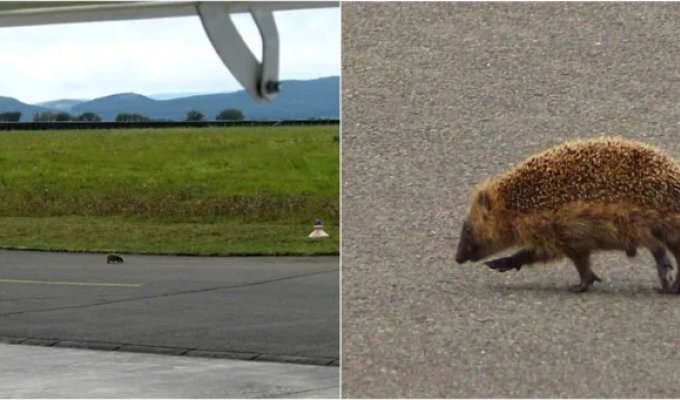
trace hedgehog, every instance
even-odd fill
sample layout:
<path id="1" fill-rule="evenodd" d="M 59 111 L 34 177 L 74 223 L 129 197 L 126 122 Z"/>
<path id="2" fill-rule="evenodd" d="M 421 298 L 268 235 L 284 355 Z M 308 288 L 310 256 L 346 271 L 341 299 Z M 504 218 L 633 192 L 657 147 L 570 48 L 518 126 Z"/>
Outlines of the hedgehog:
<path id="1" fill-rule="evenodd" d="M 643 143 L 615 136 L 605 136 L 599 138 L 570 141 L 534 155 L 505 173 L 482 182 L 474 190 L 462 228 L 456 254 L 456 261 L 460 264 L 470 261 L 475 262 L 512 248 L 519 249 L 511 255 L 486 262 L 487 267 L 503 272 L 539 262 L 548 262 L 566 257 L 572 261 L 578 272 L 581 283 L 570 288 L 573 292 L 586 292 L 593 283 L 602 281 L 591 269 L 590 257 L 593 252 L 610 250 L 623 251 L 630 257 L 635 256 L 638 248 L 646 248 L 653 256 L 663 292 L 680 293 L 680 279 L 670 282 L 669 274 L 673 267 L 666 250 L 670 250 L 676 260 L 676 266 L 680 261 L 680 166 L 661 150 Z"/>
<path id="2" fill-rule="evenodd" d="M 109 254 L 107 257 L 107 264 L 110 263 L 122 263 L 124 262 L 123 258 L 117 255 L 113 254 Z"/>

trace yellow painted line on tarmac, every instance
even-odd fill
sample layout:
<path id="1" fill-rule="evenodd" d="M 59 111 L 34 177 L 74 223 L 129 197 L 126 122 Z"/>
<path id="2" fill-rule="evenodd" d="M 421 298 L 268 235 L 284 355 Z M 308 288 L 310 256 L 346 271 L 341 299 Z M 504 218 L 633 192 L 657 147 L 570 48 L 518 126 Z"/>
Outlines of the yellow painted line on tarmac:
<path id="1" fill-rule="evenodd" d="M 19 284 L 30 284 L 53 285 L 63 285 L 86 286 L 94 286 L 117 287 L 140 287 L 140 284 L 114 283 L 97 283 L 83 282 L 61 281 L 50 281 L 32 280 L 10 279 L 0 279 L 0 283 Z"/>

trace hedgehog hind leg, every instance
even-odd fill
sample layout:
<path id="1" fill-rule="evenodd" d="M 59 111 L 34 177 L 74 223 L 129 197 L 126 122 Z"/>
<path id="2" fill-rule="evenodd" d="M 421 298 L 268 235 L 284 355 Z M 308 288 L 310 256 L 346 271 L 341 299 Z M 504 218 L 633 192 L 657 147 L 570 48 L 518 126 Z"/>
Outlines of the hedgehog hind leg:
<path id="1" fill-rule="evenodd" d="M 672 284 L 670 284 L 668 288 L 663 287 L 665 291 L 669 293 L 680 293 L 680 274 L 676 270 L 676 275 L 674 280 Z M 680 241 L 668 243 L 669 248 L 673 254 L 676 261 L 676 265 L 680 265 Z M 672 267 L 668 270 L 663 271 L 665 280 L 667 285 L 669 284 L 668 272 Z M 658 268 L 660 279 L 662 275 L 661 267 L 657 267 Z M 662 279 L 662 288 L 664 284 L 664 279 Z"/>
<path id="2" fill-rule="evenodd" d="M 661 284 L 661 290 L 664 292 L 675 292 L 672 290 L 669 278 L 669 273 L 673 270 L 673 266 L 671 261 L 664 247 L 660 246 L 661 247 L 656 247 L 648 248 L 655 260 L 657 271 Z M 677 292 L 677 287 L 674 291 Z"/>
<path id="3" fill-rule="evenodd" d="M 652 231 L 650 235 L 643 235 L 639 240 L 639 244 L 650 252 L 655 261 L 657 271 L 661 284 L 660 292 L 669 292 L 671 284 L 670 285 L 669 274 L 673 269 L 673 264 L 670 259 L 666 250 L 666 246 L 672 249 L 671 243 L 666 240 L 663 235 Z"/>
<path id="4" fill-rule="evenodd" d="M 661 283 L 663 292 L 670 293 L 680 293 L 680 273 L 676 273 L 675 280 L 670 284 L 669 273 L 673 268 L 670 260 L 669 260 L 663 247 L 665 245 L 672 253 L 676 261 L 676 267 L 680 269 L 680 237 L 674 224 L 675 220 L 671 218 L 658 226 L 653 228 L 651 232 L 655 239 L 661 242 L 659 246 L 663 250 L 657 250 L 656 255 L 654 250 L 648 246 L 648 248 L 654 257 L 657 265 L 657 270 Z"/>
<path id="5" fill-rule="evenodd" d="M 569 256 L 578 271 L 580 279 L 580 284 L 570 287 L 570 291 L 577 293 L 581 293 L 586 292 L 593 283 L 602 281 L 592 270 L 590 266 L 590 256 L 589 252 L 584 254 L 576 254 Z"/>

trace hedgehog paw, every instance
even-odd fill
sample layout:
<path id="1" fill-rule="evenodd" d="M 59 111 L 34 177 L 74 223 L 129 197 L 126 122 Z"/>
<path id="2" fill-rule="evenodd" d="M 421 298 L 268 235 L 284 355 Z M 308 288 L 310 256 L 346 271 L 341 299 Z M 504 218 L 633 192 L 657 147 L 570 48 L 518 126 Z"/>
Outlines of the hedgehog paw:
<path id="1" fill-rule="evenodd" d="M 666 293 L 675 294 L 679 294 L 680 292 L 680 277 L 676 277 L 675 281 L 672 284 L 668 285 L 663 285 L 663 280 L 662 282 L 662 286 L 666 286 L 668 287 L 664 288 Z"/>
<path id="2" fill-rule="evenodd" d="M 657 293 L 662 294 L 674 294 L 674 293 L 669 287 L 665 287 L 661 286 L 663 287 L 655 287 L 654 289 Z"/>
<path id="3" fill-rule="evenodd" d="M 571 286 L 570 288 L 569 286 L 569 290 L 574 293 L 581 293 L 585 292 L 589 289 L 590 285 L 591 284 L 582 283 L 580 284 Z"/>
<path id="4" fill-rule="evenodd" d="M 598 277 L 594 272 L 590 272 L 585 279 L 581 280 L 580 284 L 570 287 L 570 291 L 577 293 L 582 293 L 587 291 L 591 285 L 595 282 L 602 282 L 602 279 Z"/>
<path id="5" fill-rule="evenodd" d="M 509 265 L 506 265 L 506 266 L 498 268 L 498 271 L 501 272 L 505 272 L 509 271 L 513 269 L 515 269 L 519 270 L 520 267 L 518 265 L 517 267 Z"/>
<path id="6" fill-rule="evenodd" d="M 661 287 L 655 287 L 655 289 L 658 293 L 669 294 L 673 294 L 674 290 L 668 280 L 664 278 L 660 279 L 661 283 Z"/>
<path id="7" fill-rule="evenodd" d="M 500 272 L 505 272 L 513 269 L 520 270 L 523 264 L 516 262 L 515 258 L 509 257 L 506 257 L 493 260 L 485 263 L 489 268 L 497 270 Z"/>
<path id="8" fill-rule="evenodd" d="M 486 262 L 485 263 L 489 268 L 499 270 L 503 270 L 506 266 L 506 259 L 502 258 L 498 259 L 497 259 Z"/>

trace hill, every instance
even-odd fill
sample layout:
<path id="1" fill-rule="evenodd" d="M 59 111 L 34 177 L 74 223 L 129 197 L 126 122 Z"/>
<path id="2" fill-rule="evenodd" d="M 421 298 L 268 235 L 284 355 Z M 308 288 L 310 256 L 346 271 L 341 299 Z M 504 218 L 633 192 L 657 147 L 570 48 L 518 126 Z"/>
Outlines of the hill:
<path id="1" fill-rule="evenodd" d="M 21 121 L 30 121 L 35 113 L 40 112 L 48 111 L 48 109 L 41 107 L 27 104 L 23 103 L 18 100 L 14 98 L 8 97 L 4 97 L 0 96 L 0 112 L 22 112 Z"/>
<path id="2" fill-rule="evenodd" d="M 282 120 L 320 118 L 339 119 L 339 77 L 334 76 L 310 80 L 289 80 L 281 82 L 281 93 L 274 101 L 266 103 L 258 103 L 244 90 L 228 93 L 196 95 L 165 100 L 158 100 L 135 93 L 125 93 L 115 94 L 87 101 L 83 100 L 63 99 L 44 102 L 34 105 L 25 104 L 14 98 L 0 97 L 0 112 L 11 111 L 22 111 L 21 121 L 31 121 L 34 113 L 49 111 L 55 112 L 66 111 L 74 115 L 79 115 L 85 112 L 93 112 L 99 114 L 104 121 L 113 121 L 118 113 L 138 113 L 153 119 L 183 121 L 189 111 L 197 110 L 204 114 L 206 120 L 213 120 L 223 109 L 236 108 L 242 111 L 247 120 Z"/>
<path id="3" fill-rule="evenodd" d="M 58 99 L 60 100 L 46 101 L 48 102 L 37 103 L 36 105 L 44 108 L 59 111 L 63 111 L 70 112 L 73 107 L 88 100 L 68 99 Z"/>
<path id="4" fill-rule="evenodd" d="M 79 104 L 72 108 L 71 112 L 74 114 L 81 114 L 85 112 L 92 112 L 96 113 L 101 117 L 103 121 L 113 121 L 118 113 L 138 113 L 156 119 L 168 119 L 164 117 L 167 113 L 162 101 L 157 101 L 139 94 L 131 93 L 122 93 L 99 98 Z"/>
<path id="5" fill-rule="evenodd" d="M 146 96 L 155 100 L 168 100 L 186 97 L 201 95 L 210 94 L 206 92 L 174 92 L 170 93 L 157 93 Z"/>
<path id="6" fill-rule="evenodd" d="M 223 110 L 229 108 L 241 109 L 247 120 L 273 120 L 323 118 L 339 119 L 339 77 L 331 77 L 305 81 L 283 81 L 281 85 L 281 93 L 274 101 L 267 103 L 258 103 L 244 90 L 231 93 L 222 93 L 184 97 L 168 100 L 157 100 L 134 93 L 117 94 L 96 99 L 76 105 L 71 112 L 78 114 L 89 111 L 99 114 L 104 121 L 114 120 L 118 113 L 138 113 L 154 119 L 175 120 L 185 120 L 188 111 L 197 110 L 203 113 L 207 119 L 212 120 Z"/>

